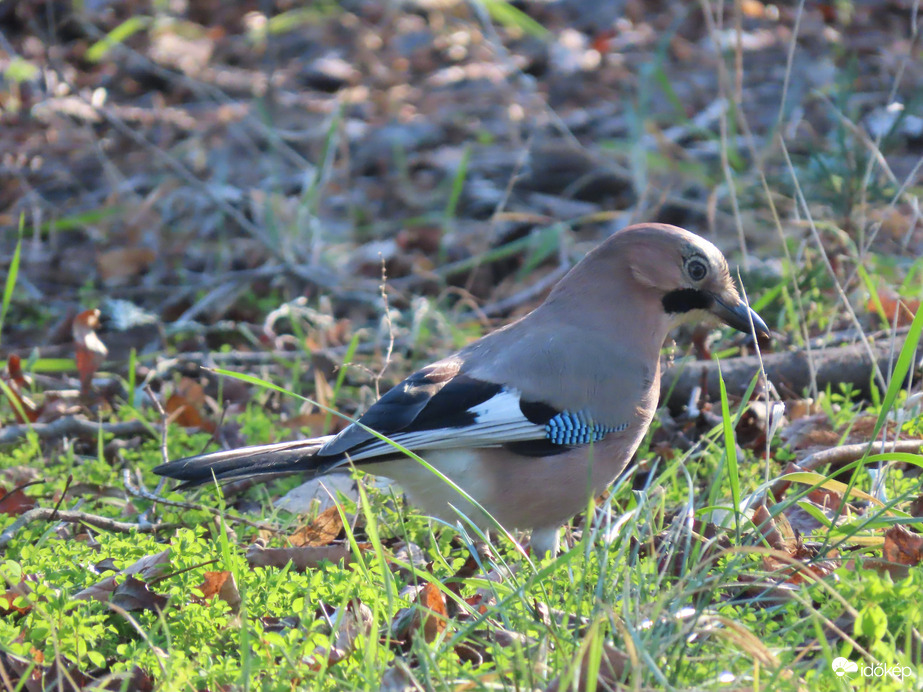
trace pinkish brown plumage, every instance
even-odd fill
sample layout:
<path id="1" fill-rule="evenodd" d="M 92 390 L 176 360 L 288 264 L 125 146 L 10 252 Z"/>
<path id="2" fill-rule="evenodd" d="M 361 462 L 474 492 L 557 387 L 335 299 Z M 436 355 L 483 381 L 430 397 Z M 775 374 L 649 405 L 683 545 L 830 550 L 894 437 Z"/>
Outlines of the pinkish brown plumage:
<path id="1" fill-rule="evenodd" d="M 429 470 L 368 431 L 368 427 L 415 452 L 461 488 L 506 528 L 531 529 L 533 547 L 539 554 L 555 550 L 558 526 L 582 509 L 624 470 L 652 421 L 659 390 L 659 353 L 670 330 L 682 321 L 713 315 L 738 330 L 768 334 L 768 327 L 741 300 L 722 254 L 709 242 L 683 229 L 659 224 L 639 224 L 616 233 L 593 250 L 560 281 L 542 305 L 523 318 L 466 346 L 461 351 L 410 376 L 381 398 L 359 420 L 336 436 L 217 452 L 164 464 L 154 471 L 192 485 L 209 481 L 280 472 L 320 474 L 355 466 L 399 482 L 412 502 L 428 514 L 455 523 L 459 511 L 487 530 L 493 525 L 483 512 Z"/>

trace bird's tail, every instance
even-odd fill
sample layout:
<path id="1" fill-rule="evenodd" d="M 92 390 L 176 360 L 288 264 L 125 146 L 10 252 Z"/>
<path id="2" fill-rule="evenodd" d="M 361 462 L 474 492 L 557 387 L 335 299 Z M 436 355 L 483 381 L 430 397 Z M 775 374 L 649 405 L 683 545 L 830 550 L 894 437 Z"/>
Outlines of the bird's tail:
<path id="1" fill-rule="evenodd" d="M 303 472 L 320 472 L 334 460 L 329 457 L 317 457 L 316 452 L 332 437 L 324 437 L 314 439 L 261 445 L 214 452 L 177 460 L 157 466 L 154 470 L 156 474 L 183 481 L 179 489 L 192 487 L 215 480 L 220 481 L 261 475 Z"/>

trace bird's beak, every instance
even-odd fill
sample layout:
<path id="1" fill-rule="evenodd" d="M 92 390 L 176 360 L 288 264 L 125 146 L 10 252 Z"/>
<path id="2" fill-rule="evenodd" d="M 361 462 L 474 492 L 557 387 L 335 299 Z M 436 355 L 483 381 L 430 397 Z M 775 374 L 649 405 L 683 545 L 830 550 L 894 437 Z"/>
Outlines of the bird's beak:
<path id="1" fill-rule="evenodd" d="M 713 303 L 710 311 L 729 326 L 742 332 L 749 334 L 755 330 L 757 336 L 770 337 L 770 330 L 760 316 L 741 299 L 735 297 L 734 303 L 719 295 L 713 295 Z"/>

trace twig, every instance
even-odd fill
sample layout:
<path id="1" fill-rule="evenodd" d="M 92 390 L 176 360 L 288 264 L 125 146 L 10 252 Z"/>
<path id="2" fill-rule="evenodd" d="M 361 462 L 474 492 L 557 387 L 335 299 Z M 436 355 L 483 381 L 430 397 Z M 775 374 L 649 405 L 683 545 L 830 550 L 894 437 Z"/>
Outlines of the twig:
<path id="1" fill-rule="evenodd" d="M 161 461 L 165 464 L 169 462 L 169 458 L 167 445 L 168 425 L 167 414 L 149 383 L 144 388 L 150 399 L 160 415 L 161 421 Z"/>
<path id="2" fill-rule="evenodd" d="M 380 369 L 374 376 L 374 380 L 376 393 L 376 397 L 380 397 L 380 382 L 390 364 L 391 359 L 395 342 L 395 337 L 393 323 L 391 317 L 388 297 L 387 292 L 387 283 L 386 264 L 383 256 L 381 259 L 381 281 L 380 290 L 383 303 L 385 319 L 388 328 L 389 340 L 387 349 L 384 360 Z"/>
<path id="3" fill-rule="evenodd" d="M 177 570 L 171 572 L 149 580 L 146 583 L 150 586 L 166 580 L 171 579 L 182 574 L 199 569 L 210 565 L 219 562 L 221 558 L 216 558 L 202 562 Z"/>
<path id="4" fill-rule="evenodd" d="M 164 465 L 169 462 L 168 445 L 168 439 L 169 417 L 156 394 L 149 383 L 145 385 L 145 391 L 155 407 L 160 417 L 161 435 L 160 443 L 161 461 Z M 143 512 L 139 520 L 141 522 L 150 522 L 149 517 L 152 512 L 156 511 L 156 502 L 147 511 Z M 154 492 L 155 497 L 160 495 L 166 482 L 166 477 L 161 477 Z"/>
<path id="5" fill-rule="evenodd" d="M 150 426 L 142 421 L 132 421 L 112 423 L 98 423 L 73 416 L 66 416 L 50 423 L 34 423 L 30 425 L 15 425 L 0 429 L 0 445 L 14 443 L 26 437 L 30 431 L 35 433 L 38 437 L 44 439 L 67 436 L 94 437 L 100 433 L 107 434 L 112 434 L 118 437 L 141 434 L 156 435 Z"/>
<path id="6" fill-rule="evenodd" d="M 65 498 L 71 484 L 73 480 L 73 474 L 69 474 L 67 479 L 63 490 L 59 499 L 54 508 L 51 519 L 52 521 L 56 520 L 57 514 Z"/>
<path id="7" fill-rule="evenodd" d="M 785 386 L 796 392 L 815 385 L 821 392 L 828 385 L 851 384 L 864 392 L 868 391 L 871 375 L 879 368 L 886 367 L 892 355 L 888 344 L 873 346 L 871 360 L 865 345 L 853 344 L 813 353 L 813 359 L 804 351 L 763 354 L 762 359 L 768 379 L 777 387 Z M 664 371 L 661 380 L 661 396 L 671 395 L 668 403 L 674 410 L 680 408 L 687 402 L 694 387 L 703 385 L 707 390 L 707 395 L 713 399 L 719 396 L 718 367 L 715 362 L 697 361 L 692 363 L 680 362 Z M 731 394 L 741 393 L 746 389 L 752 377 L 761 368 L 757 356 L 748 356 L 721 360 L 721 373 Z M 898 353 L 903 345 L 902 337 L 897 337 L 894 348 Z"/>
<path id="8" fill-rule="evenodd" d="M 176 322 L 182 324 L 192 321 L 207 310 L 211 309 L 214 305 L 224 303 L 224 308 L 237 299 L 240 294 L 248 289 L 248 283 L 227 282 L 216 286 L 180 315 Z M 225 313 L 224 309 L 221 314 Z"/>
<path id="9" fill-rule="evenodd" d="M 150 533 L 173 527 L 173 524 L 157 524 L 142 526 L 136 523 L 124 522 L 109 518 L 80 511 L 70 510 L 60 510 L 56 508 L 44 507 L 38 507 L 21 514 L 16 521 L 0 534 L 0 550 L 5 549 L 12 540 L 19 529 L 34 521 L 48 520 L 89 525 L 102 530 L 117 533 L 129 533 L 133 532 Z"/>

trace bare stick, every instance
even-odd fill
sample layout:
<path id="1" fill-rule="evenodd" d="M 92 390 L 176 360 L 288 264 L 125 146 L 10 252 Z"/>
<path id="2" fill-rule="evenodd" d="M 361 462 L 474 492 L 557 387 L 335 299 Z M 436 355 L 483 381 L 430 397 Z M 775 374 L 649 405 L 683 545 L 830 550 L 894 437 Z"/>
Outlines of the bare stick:
<path id="1" fill-rule="evenodd" d="M 65 484 L 65 486 L 58 501 L 55 506 L 52 515 L 52 520 L 55 520 L 61 505 L 63 502 L 73 480 L 73 474 L 69 474 Z"/>
<path id="2" fill-rule="evenodd" d="M 389 303 L 387 292 L 387 281 L 386 266 L 384 256 L 381 259 L 381 284 L 380 288 L 383 304 L 386 323 L 388 327 L 389 337 L 389 341 L 386 353 L 385 358 L 380 369 L 374 378 L 376 394 L 376 397 L 380 397 L 380 383 L 390 363 L 393 351 L 395 340 L 393 325 L 391 318 Z"/>
<path id="3" fill-rule="evenodd" d="M 66 436 L 95 437 L 101 432 L 105 434 L 112 434 L 118 437 L 122 437 L 142 434 L 157 435 L 147 423 L 140 421 L 132 421 L 112 423 L 98 423 L 73 416 L 66 416 L 50 423 L 36 423 L 29 425 L 18 425 L 6 427 L 0 430 L 0 445 L 17 442 L 26 437 L 30 431 L 35 433 L 39 438 L 46 439 Z"/>
<path id="4" fill-rule="evenodd" d="M 146 384 L 145 390 L 153 404 L 157 410 L 161 418 L 161 459 L 164 464 L 169 462 L 167 446 L 168 422 L 166 413 L 159 400 L 149 384 Z"/>
<path id="5" fill-rule="evenodd" d="M 812 352 L 811 357 L 804 351 L 764 354 L 762 358 L 767 377 L 778 388 L 782 386 L 799 393 L 806 388 L 813 388 L 815 377 L 817 389 L 821 391 L 828 385 L 850 384 L 866 392 L 876 370 L 887 369 L 891 351 L 887 344 L 874 345 L 871 349 L 875 361 L 869 359 L 866 345 L 854 344 Z M 665 370 L 661 379 L 661 393 L 664 398 L 671 391 L 668 405 L 678 410 L 687 402 L 694 387 L 705 386 L 709 397 L 715 399 L 720 396 L 718 367 L 715 362 L 698 361 L 690 363 L 679 363 Z M 753 376 L 760 368 L 759 358 L 754 356 L 721 360 L 721 371 L 730 394 L 739 394 L 745 391 Z M 899 352 L 903 342 L 903 337 L 897 337 L 894 350 Z"/>
<path id="6" fill-rule="evenodd" d="M 0 550 L 5 549 L 14 537 L 17 531 L 33 521 L 47 520 L 90 525 L 102 530 L 118 533 L 129 533 L 133 532 L 150 533 L 172 527 L 176 525 L 158 524 L 143 526 L 136 523 L 124 522 L 109 518 L 80 511 L 70 510 L 59 510 L 58 508 L 38 507 L 21 514 L 18 519 L 0 534 Z"/>

